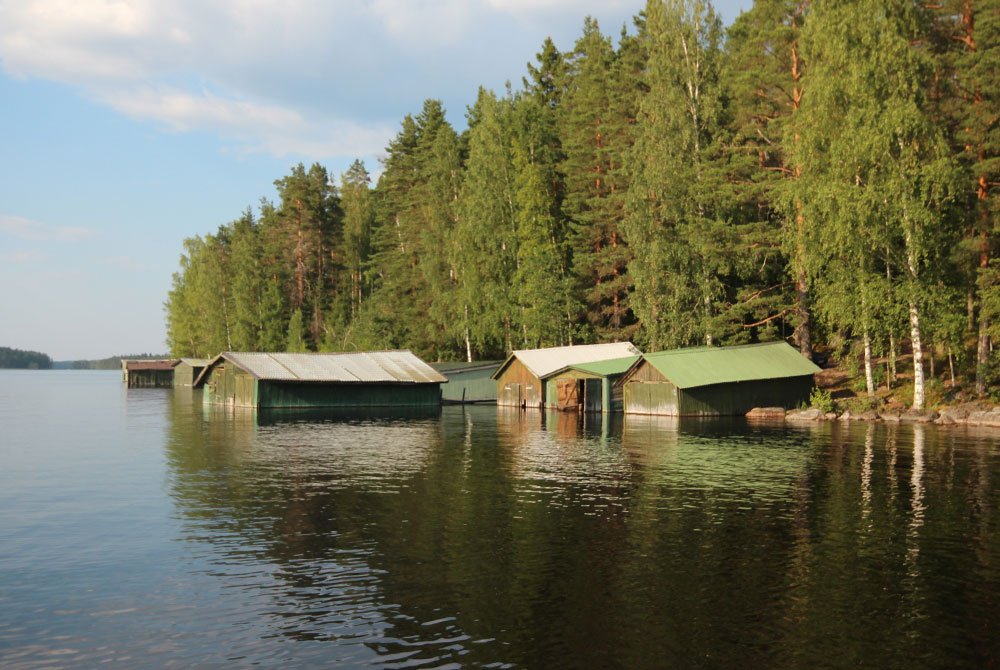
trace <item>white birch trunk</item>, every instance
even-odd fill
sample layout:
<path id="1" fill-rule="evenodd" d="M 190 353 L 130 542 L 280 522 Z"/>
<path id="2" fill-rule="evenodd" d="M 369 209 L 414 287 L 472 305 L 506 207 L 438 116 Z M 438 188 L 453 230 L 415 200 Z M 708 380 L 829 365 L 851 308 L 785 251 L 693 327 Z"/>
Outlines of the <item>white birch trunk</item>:
<path id="1" fill-rule="evenodd" d="M 867 393 L 869 398 L 874 398 L 875 394 L 874 376 L 873 373 L 871 339 L 866 326 L 863 333 L 864 357 L 864 362 L 866 385 Z"/>
<path id="2" fill-rule="evenodd" d="M 470 330 L 468 324 L 468 306 L 464 305 L 464 311 L 465 321 L 464 336 L 466 348 L 467 362 L 473 362 L 470 335 Z"/>
<path id="3" fill-rule="evenodd" d="M 920 410 L 924 409 L 925 393 L 925 385 L 923 365 L 923 353 L 921 337 L 920 319 L 916 293 L 917 289 L 918 271 L 913 239 L 905 205 L 903 210 L 907 264 L 911 281 L 910 296 L 908 301 L 912 348 L 913 352 L 914 386 L 913 409 Z"/>
<path id="4" fill-rule="evenodd" d="M 909 303 L 909 314 L 911 330 L 911 339 L 913 351 L 914 385 L 913 409 L 920 410 L 924 409 L 925 392 L 925 384 L 923 366 L 923 356 L 919 312 L 915 301 L 911 299 Z"/>

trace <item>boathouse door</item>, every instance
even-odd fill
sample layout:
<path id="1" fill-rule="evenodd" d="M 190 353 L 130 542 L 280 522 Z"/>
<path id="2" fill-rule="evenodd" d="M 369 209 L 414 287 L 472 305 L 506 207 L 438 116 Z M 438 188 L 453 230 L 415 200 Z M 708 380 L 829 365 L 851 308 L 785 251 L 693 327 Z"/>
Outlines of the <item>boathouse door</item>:
<path id="1" fill-rule="evenodd" d="M 557 408 L 562 411 L 577 411 L 581 408 L 583 395 L 582 390 L 583 380 L 573 379 L 561 379 L 556 380 L 557 390 Z"/>

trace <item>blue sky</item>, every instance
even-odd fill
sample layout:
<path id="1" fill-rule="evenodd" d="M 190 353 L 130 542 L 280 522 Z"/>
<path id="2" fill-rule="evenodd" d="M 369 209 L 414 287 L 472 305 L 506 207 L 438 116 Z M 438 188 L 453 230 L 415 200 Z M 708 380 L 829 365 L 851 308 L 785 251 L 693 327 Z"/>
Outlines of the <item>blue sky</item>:
<path id="1" fill-rule="evenodd" d="M 296 0 L 0 0 L 0 345 L 42 351 L 59 360 L 166 351 L 162 306 L 185 238 L 212 231 L 264 197 L 275 198 L 273 183 L 297 163 L 320 162 L 337 176 L 358 156 L 373 170 L 404 115 L 418 112 L 426 98 L 442 99 L 452 124 L 464 128 L 464 114 L 481 84 L 500 92 L 508 79 L 517 85 L 546 35 L 567 51 L 580 33 L 585 15 L 596 16 L 605 32 L 616 36 L 641 8 L 642 0 Z M 716 7 L 728 25 L 752 0 L 718 0 Z"/>

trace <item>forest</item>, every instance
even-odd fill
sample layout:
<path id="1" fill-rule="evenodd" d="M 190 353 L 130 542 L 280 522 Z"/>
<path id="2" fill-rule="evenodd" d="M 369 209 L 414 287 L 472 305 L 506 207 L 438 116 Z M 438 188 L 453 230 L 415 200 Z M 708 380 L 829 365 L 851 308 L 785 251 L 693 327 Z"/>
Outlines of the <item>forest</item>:
<path id="1" fill-rule="evenodd" d="M 165 306 L 169 346 L 174 356 L 211 356 L 224 350 L 325 351 L 406 348 L 431 361 L 499 358 L 512 349 L 630 339 L 645 350 L 787 339 L 808 356 L 823 356 L 851 371 L 861 396 L 904 384 L 913 408 L 920 409 L 934 384 L 966 387 L 973 396 L 995 392 L 1000 369 L 992 344 L 1000 331 L 1000 260 L 996 259 L 1000 176 L 1000 0 L 759 0 L 726 28 L 707 0 L 648 0 L 631 25 L 609 35 L 590 17 L 568 51 L 546 39 L 517 84 L 498 92 L 480 88 L 459 132 L 433 98 L 402 120 L 374 179 L 360 160 L 338 178 L 320 164 L 298 165 L 276 181 L 277 200 L 263 199 L 214 232 L 187 239 Z"/>
<path id="2" fill-rule="evenodd" d="M 52 359 L 46 354 L 39 352 L 6 347 L 0 347 L 0 369 L 31 369 L 35 370 L 52 368 Z"/>

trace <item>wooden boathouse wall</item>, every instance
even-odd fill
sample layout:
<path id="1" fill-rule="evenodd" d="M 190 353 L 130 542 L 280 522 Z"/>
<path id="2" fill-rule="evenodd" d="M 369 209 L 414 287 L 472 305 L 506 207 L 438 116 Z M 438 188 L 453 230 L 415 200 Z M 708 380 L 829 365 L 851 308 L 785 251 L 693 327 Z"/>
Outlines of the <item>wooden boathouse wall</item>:
<path id="1" fill-rule="evenodd" d="M 514 358 L 496 380 L 497 396 L 497 404 L 501 406 L 538 408 L 542 407 L 543 389 L 543 382 L 519 360 Z"/>
<path id="2" fill-rule="evenodd" d="M 168 388 L 173 386 L 174 373 L 172 360 L 122 360 L 123 380 L 128 388 Z"/>
<path id="3" fill-rule="evenodd" d="M 193 386 L 196 379 L 207 364 L 208 361 L 200 359 L 182 359 L 174 366 L 173 379 L 173 385 L 179 387 L 188 387 Z"/>

